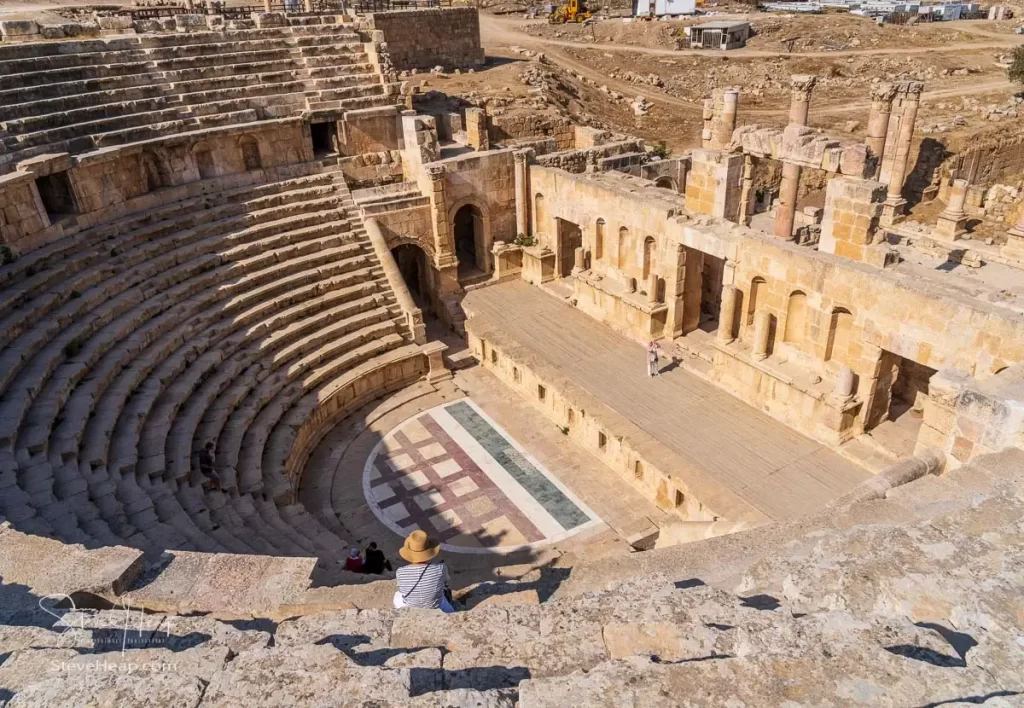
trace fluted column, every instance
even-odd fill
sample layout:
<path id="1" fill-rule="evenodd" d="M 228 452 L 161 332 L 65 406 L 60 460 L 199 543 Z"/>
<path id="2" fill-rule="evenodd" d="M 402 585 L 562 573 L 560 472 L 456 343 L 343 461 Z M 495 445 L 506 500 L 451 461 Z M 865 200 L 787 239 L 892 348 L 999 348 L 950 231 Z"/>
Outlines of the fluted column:
<path id="1" fill-rule="evenodd" d="M 892 104 L 896 94 L 896 87 L 889 83 L 880 83 L 872 87 L 871 94 L 872 103 L 868 123 L 865 143 L 870 155 L 876 159 L 876 165 L 874 174 L 876 177 L 881 167 L 892 108 Z"/>
<path id="2" fill-rule="evenodd" d="M 903 109 L 887 193 L 887 198 L 883 208 L 882 219 L 883 223 L 894 224 L 902 219 L 906 203 L 902 196 L 902 192 L 909 161 L 910 150 L 920 98 L 923 88 L 923 82 L 907 82 L 901 89 L 901 93 L 905 91 Z"/>
<path id="3" fill-rule="evenodd" d="M 516 220 L 516 233 L 526 236 L 529 232 L 529 222 L 528 209 L 529 201 L 527 151 L 523 150 L 513 152 L 514 164 L 514 177 Z"/>

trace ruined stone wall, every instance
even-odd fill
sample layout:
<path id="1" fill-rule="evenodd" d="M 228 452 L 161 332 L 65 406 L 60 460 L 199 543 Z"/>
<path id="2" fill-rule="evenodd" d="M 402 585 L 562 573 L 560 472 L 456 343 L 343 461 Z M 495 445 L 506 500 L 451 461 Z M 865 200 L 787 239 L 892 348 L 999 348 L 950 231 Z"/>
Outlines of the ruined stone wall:
<path id="1" fill-rule="evenodd" d="M 620 155 L 643 152 L 643 141 L 636 139 L 578 149 L 574 149 L 538 156 L 535 161 L 539 165 L 557 168 L 574 173 L 582 173 L 593 160 L 599 161 Z"/>
<path id="2" fill-rule="evenodd" d="M 345 112 L 344 120 L 339 122 L 339 145 L 342 154 L 350 156 L 400 150 L 402 135 L 402 126 L 397 108 L 392 106 Z"/>
<path id="3" fill-rule="evenodd" d="M 0 177 L 0 245 L 6 246 L 14 253 L 28 251 L 26 239 L 44 230 L 50 225 L 31 174 L 25 173 L 13 173 Z"/>
<path id="4" fill-rule="evenodd" d="M 414 69 L 430 69 L 438 65 L 448 68 L 476 67 L 483 64 L 484 54 L 481 45 L 478 12 L 476 8 L 464 7 L 370 13 L 363 23 L 366 29 L 382 31 L 393 66 L 398 71 Z"/>
<path id="5" fill-rule="evenodd" d="M 554 149 L 558 151 L 575 148 L 576 133 L 572 123 L 568 118 L 554 117 L 535 114 L 502 114 L 489 116 L 489 138 L 492 143 L 533 138 L 552 138 L 555 143 Z"/>
<path id="6" fill-rule="evenodd" d="M 124 214 L 152 208 L 172 198 L 180 198 L 176 188 L 217 191 L 237 182 L 247 184 L 245 174 L 258 175 L 260 170 L 284 169 L 310 161 L 313 157 L 308 125 L 296 118 L 268 121 L 257 126 L 215 128 L 186 135 L 176 135 L 119 148 L 106 149 L 62 159 L 71 167 L 63 171 L 73 195 L 75 227 L 84 228 L 115 219 Z M 38 188 L 28 171 L 15 171 L 0 181 L 0 199 L 19 205 L 13 210 L 4 209 L 2 240 L 23 254 L 63 235 L 61 226 L 44 223 Z M 206 187 L 188 187 L 203 180 Z M 171 190 L 166 196 L 161 190 Z"/>

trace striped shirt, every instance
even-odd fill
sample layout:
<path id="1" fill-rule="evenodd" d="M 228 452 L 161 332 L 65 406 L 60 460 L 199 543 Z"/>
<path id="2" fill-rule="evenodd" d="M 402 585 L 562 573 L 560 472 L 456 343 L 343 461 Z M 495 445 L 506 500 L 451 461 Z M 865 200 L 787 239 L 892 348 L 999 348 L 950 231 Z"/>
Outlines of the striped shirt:
<path id="1" fill-rule="evenodd" d="M 402 596 L 405 606 L 428 609 L 440 609 L 444 589 L 449 586 L 449 575 L 445 564 L 441 562 L 422 565 L 408 565 L 398 569 L 396 575 L 399 592 Z"/>

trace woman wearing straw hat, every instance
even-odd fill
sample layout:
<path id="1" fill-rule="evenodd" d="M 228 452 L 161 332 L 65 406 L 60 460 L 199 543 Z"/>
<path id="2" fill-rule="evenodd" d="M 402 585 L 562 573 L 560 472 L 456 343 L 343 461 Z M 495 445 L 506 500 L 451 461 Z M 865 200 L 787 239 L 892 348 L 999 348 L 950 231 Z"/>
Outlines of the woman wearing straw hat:
<path id="1" fill-rule="evenodd" d="M 443 561 L 435 563 L 431 561 L 440 553 L 440 544 L 432 539 L 422 530 L 416 530 L 409 534 L 399 552 L 400 556 L 411 564 L 396 571 L 398 589 L 394 596 L 393 603 L 395 608 L 413 607 L 428 609 L 440 609 L 447 614 L 455 611 L 450 598 L 448 571 Z"/>

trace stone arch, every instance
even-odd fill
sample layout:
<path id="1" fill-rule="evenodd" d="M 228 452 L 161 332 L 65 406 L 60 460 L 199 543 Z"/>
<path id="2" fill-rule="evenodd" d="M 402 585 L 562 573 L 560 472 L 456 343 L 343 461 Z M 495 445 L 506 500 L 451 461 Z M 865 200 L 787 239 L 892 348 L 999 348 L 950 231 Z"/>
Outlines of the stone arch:
<path id="1" fill-rule="evenodd" d="M 643 247 L 642 276 L 645 284 L 652 270 L 656 253 L 656 242 L 653 237 L 649 236 L 644 239 Z"/>
<path id="2" fill-rule="evenodd" d="M 455 202 L 449 210 L 448 218 L 450 226 L 451 246 L 459 260 L 459 271 L 467 274 L 471 271 L 481 271 L 486 273 L 491 271 L 491 250 L 493 243 L 490 213 L 487 207 L 477 199 L 466 198 Z"/>
<path id="3" fill-rule="evenodd" d="M 169 186 L 170 180 L 164 162 L 156 152 L 146 149 L 141 154 L 141 162 L 143 173 L 143 177 L 146 182 L 148 191 L 152 192 L 164 187 Z"/>
<path id="4" fill-rule="evenodd" d="M 752 280 L 750 286 L 745 319 L 745 324 L 749 326 L 753 324 L 759 294 L 766 284 L 766 280 L 759 276 L 755 276 Z"/>
<path id="5" fill-rule="evenodd" d="M 853 314 L 844 307 L 834 307 L 831 314 L 825 354 L 825 362 L 834 360 L 841 364 L 848 364 L 849 358 L 849 347 L 853 326 Z"/>
<path id="6" fill-rule="evenodd" d="M 534 236 L 539 242 L 541 234 L 546 232 L 547 218 L 544 195 L 539 192 L 535 194 L 534 203 Z"/>
<path id="7" fill-rule="evenodd" d="M 207 179 L 216 176 L 216 168 L 212 150 L 208 144 L 202 142 L 195 145 L 192 149 L 192 154 L 200 179 Z"/>
<path id="8" fill-rule="evenodd" d="M 804 292 L 797 290 L 791 293 L 788 300 L 785 325 L 783 335 L 783 341 L 800 349 L 804 348 L 807 328 L 807 298 Z"/>
<path id="9" fill-rule="evenodd" d="M 674 192 L 678 192 L 678 188 L 675 179 L 669 176 L 663 176 L 655 179 L 655 186 L 659 188 L 670 190 Z"/>
<path id="10" fill-rule="evenodd" d="M 624 226 L 619 228 L 619 235 L 617 247 L 617 256 L 616 263 L 617 267 L 621 269 L 626 265 L 627 259 L 627 255 L 629 251 L 629 229 Z"/>
<path id="11" fill-rule="evenodd" d="M 262 162 L 259 144 L 256 138 L 250 135 L 240 137 L 238 145 L 241 153 L 243 165 L 246 171 L 262 169 Z"/>
<path id="12" fill-rule="evenodd" d="M 603 259 L 604 252 L 605 230 L 606 223 L 604 219 L 598 218 L 595 224 L 595 238 L 594 259 L 599 261 Z"/>

